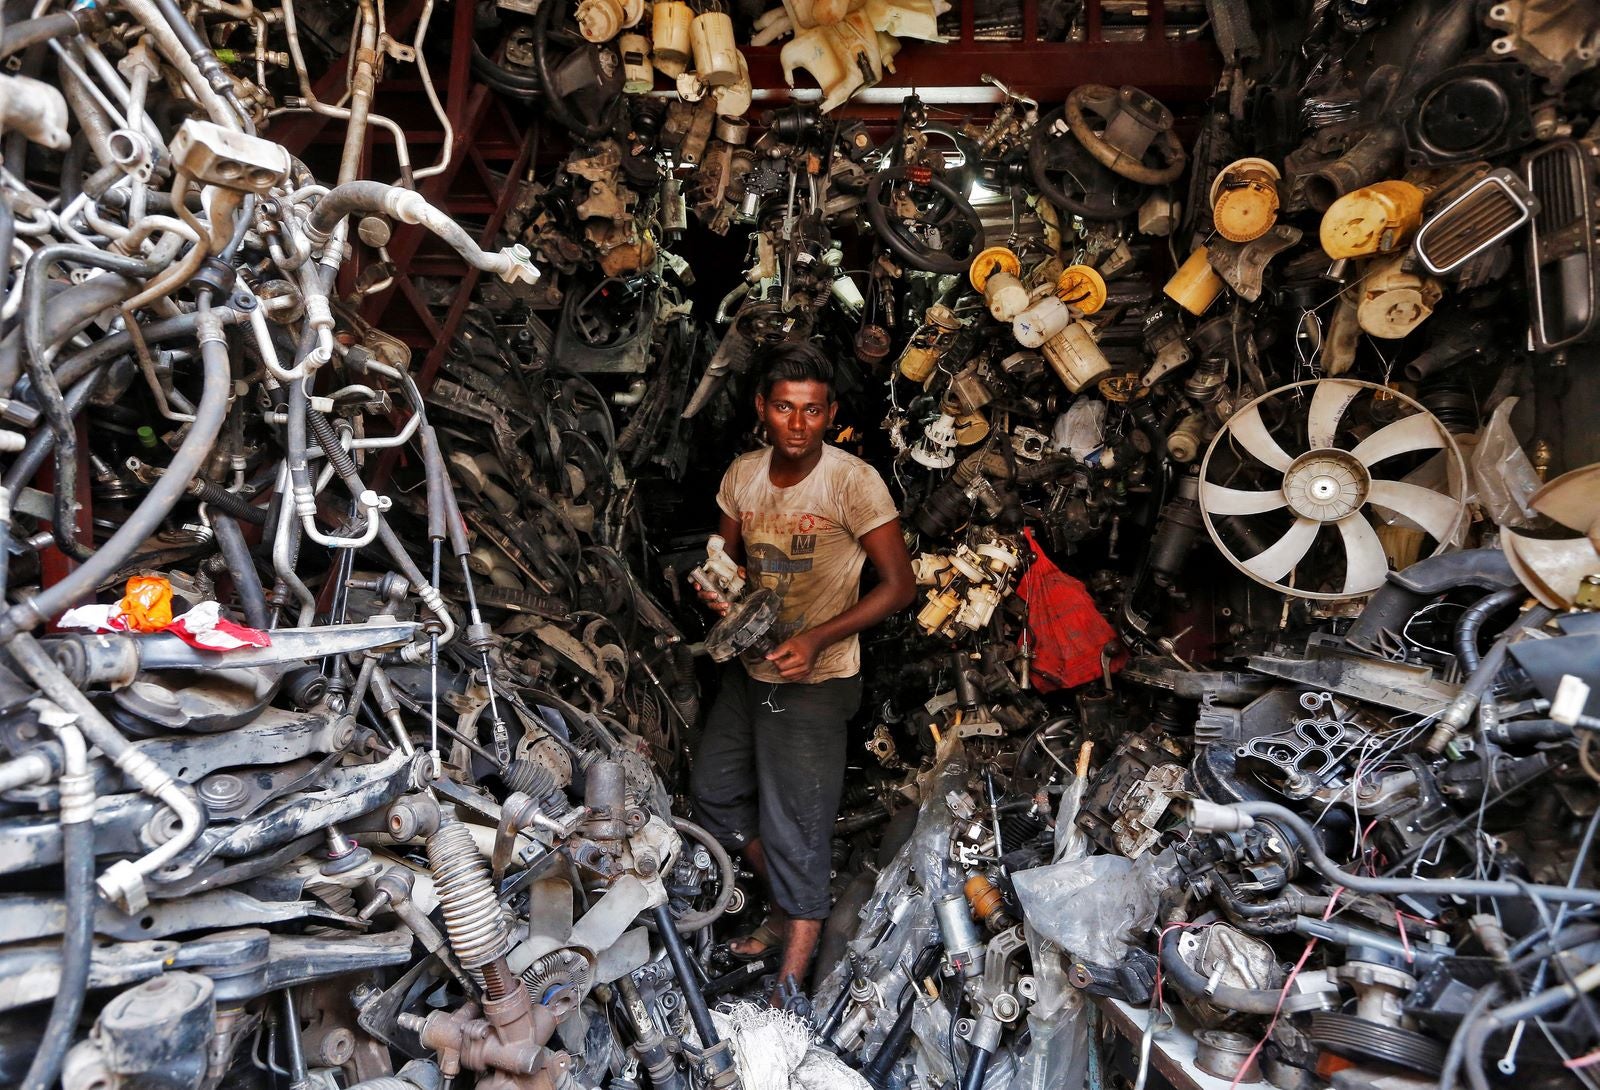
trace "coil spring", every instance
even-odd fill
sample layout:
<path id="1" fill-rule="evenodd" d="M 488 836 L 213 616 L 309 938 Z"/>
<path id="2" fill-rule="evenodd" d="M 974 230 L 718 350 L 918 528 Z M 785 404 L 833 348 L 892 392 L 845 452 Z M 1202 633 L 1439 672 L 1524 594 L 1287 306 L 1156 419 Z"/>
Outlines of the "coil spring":
<path id="1" fill-rule="evenodd" d="M 496 981 L 489 979 L 488 966 L 509 952 L 511 938 L 509 926 L 496 897 L 488 865 L 465 825 L 451 822 L 427 838 L 427 850 L 450 944 L 462 966 L 468 969 L 485 969 L 486 989 L 494 994 Z"/>

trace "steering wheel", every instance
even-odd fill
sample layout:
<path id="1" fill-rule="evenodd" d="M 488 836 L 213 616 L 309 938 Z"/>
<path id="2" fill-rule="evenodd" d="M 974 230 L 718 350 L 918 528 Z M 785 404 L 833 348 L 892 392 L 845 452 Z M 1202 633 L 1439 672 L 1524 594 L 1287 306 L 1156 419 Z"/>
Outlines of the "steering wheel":
<path id="1" fill-rule="evenodd" d="M 906 265 L 917 270 L 939 274 L 963 272 L 982 245 L 984 228 L 980 217 L 965 196 L 938 174 L 923 168 L 900 166 L 875 174 L 868 187 L 865 204 L 868 217 L 880 239 Z M 881 199 L 885 184 L 905 183 L 909 190 L 923 190 L 921 200 L 911 197 L 920 214 L 913 221 L 894 213 Z M 931 246 L 913 230 L 913 226 L 939 233 L 938 246 Z"/>
<path id="2" fill-rule="evenodd" d="M 953 188 L 962 193 L 970 192 L 971 186 L 979 177 L 982 155 L 977 141 L 968 136 L 958 128 L 938 122 L 932 122 L 923 126 L 921 131 L 929 140 L 930 150 L 943 156 L 945 150 L 933 147 L 939 140 L 947 141 L 962 160 L 958 165 L 946 165 L 943 175 Z"/>
<path id="3" fill-rule="evenodd" d="M 1105 168 L 1088 153 L 1067 128 L 1060 108 L 1042 117 L 1033 128 L 1028 153 L 1029 174 L 1035 186 L 1050 203 L 1060 209 L 1087 220 L 1109 221 L 1119 219 L 1135 211 L 1142 195 L 1139 188 Z"/>
<path id="4" fill-rule="evenodd" d="M 1187 155 L 1173 130 L 1172 112 L 1151 95 L 1133 86 L 1116 89 L 1103 85 L 1088 84 L 1076 88 L 1068 97 L 1062 110 L 1072 134 L 1099 163 L 1128 179 L 1146 185 L 1161 185 L 1176 179 L 1187 165 Z M 1091 116 L 1103 123 L 1097 130 L 1090 121 Z M 1152 153 L 1158 158 L 1153 166 L 1146 161 Z"/>
<path id="5" fill-rule="evenodd" d="M 595 140 L 611 130 L 624 97 L 621 57 L 608 45 L 588 42 L 575 30 L 565 25 L 568 0 L 547 0 L 539 6 L 533 25 L 533 57 L 535 70 L 545 93 L 545 107 L 550 116 L 580 139 Z M 563 54 L 553 55 L 552 45 L 568 50 Z"/>

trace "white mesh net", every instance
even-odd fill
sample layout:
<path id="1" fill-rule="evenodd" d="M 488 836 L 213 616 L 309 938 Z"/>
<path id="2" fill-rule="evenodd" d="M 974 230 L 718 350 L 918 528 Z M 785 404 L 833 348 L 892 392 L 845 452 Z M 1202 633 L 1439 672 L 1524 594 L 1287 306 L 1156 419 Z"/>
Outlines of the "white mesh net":
<path id="1" fill-rule="evenodd" d="M 827 1050 L 812 1045 L 806 1022 L 797 1016 L 780 1010 L 748 1004 L 738 1004 L 726 1012 L 714 1011 L 713 1018 L 721 1035 L 730 1040 L 739 1073 L 745 1090 L 870 1090 L 869 1083 Z"/>

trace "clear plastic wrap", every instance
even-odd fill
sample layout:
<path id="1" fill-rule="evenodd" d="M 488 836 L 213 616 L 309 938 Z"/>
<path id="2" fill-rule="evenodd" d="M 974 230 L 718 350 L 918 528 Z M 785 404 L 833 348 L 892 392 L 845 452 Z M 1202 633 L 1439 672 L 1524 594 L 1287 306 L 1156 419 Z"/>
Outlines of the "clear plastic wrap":
<path id="1" fill-rule="evenodd" d="M 1103 964 L 1118 961 L 1128 943 L 1149 929 L 1154 921 L 1158 895 L 1169 883 L 1174 861 L 1171 851 L 1134 860 L 1108 855 L 1063 861 L 1019 872 L 1013 876 L 1013 885 L 1027 921 L 1041 933 L 1077 958 Z"/>
<path id="2" fill-rule="evenodd" d="M 1497 525 L 1514 527 L 1527 526 L 1535 520 L 1536 514 L 1528 504 L 1528 499 L 1542 484 L 1533 466 L 1513 431 L 1509 418 L 1519 399 L 1509 396 L 1496 407 L 1470 453 L 1470 469 L 1477 502 Z"/>
<path id="3" fill-rule="evenodd" d="M 1019 1059 L 1017 1074 L 1008 1090 L 1048 1090 L 1055 1087 L 1075 1087 L 1084 1085 L 1088 1059 L 1087 1036 L 1087 1006 L 1083 993 L 1070 985 L 1067 973 L 1067 959 L 1061 948 L 1024 921 L 1035 981 L 1036 997 L 1027 1014 L 1027 1044 Z"/>
<path id="4" fill-rule="evenodd" d="M 891 863 L 879 875 L 872 895 L 862 910 L 856 938 L 849 945 L 850 954 L 873 984 L 879 999 L 873 1022 L 866 1028 L 867 1055 L 873 1053 L 886 1034 L 910 968 L 920 950 L 937 935 L 932 902 L 954 880 L 949 858 L 951 818 L 944 800 L 949 793 L 960 788 L 970 772 L 960 739 L 949 737 L 941 744 L 932 767 L 919 780 L 920 811 L 912 834 Z M 831 971 L 814 998 L 816 1008 L 827 1011 L 850 982 L 850 958 Z"/>

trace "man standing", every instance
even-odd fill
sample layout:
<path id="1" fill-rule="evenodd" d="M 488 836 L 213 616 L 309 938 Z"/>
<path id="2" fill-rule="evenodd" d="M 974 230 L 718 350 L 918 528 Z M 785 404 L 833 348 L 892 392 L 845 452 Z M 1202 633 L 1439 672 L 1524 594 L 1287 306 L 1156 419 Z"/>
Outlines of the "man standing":
<path id="1" fill-rule="evenodd" d="M 781 942 L 780 984 L 792 976 L 801 986 L 830 908 L 831 841 L 846 765 L 846 723 L 861 702 L 859 632 L 910 604 L 916 584 L 892 497 L 878 473 L 865 462 L 823 441 L 837 411 L 831 361 L 809 343 L 784 343 L 765 353 L 756 409 L 771 446 L 736 458 L 719 488 L 720 530 L 730 556 L 745 563 L 753 584 L 772 588 L 782 603 L 772 636 L 781 642 L 765 658 L 745 659 L 725 666 L 691 776 L 691 788 L 702 823 L 730 850 L 740 850 L 769 888 L 773 914 L 756 932 L 729 945 L 735 956 L 754 959 Z M 878 581 L 866 595 L 859 593 L 863 564 L 870 557 Z"/>

